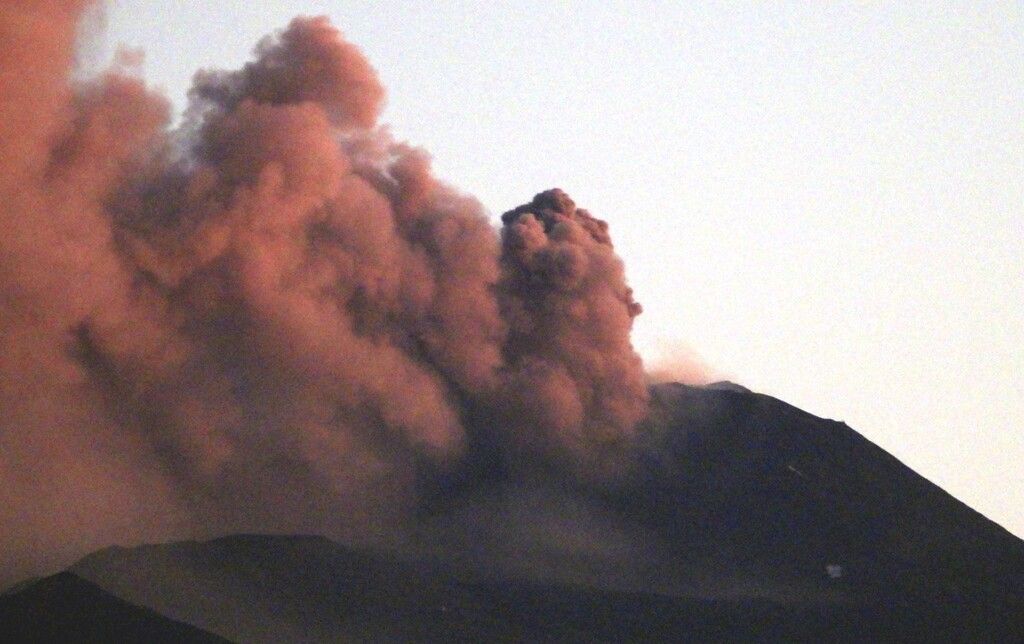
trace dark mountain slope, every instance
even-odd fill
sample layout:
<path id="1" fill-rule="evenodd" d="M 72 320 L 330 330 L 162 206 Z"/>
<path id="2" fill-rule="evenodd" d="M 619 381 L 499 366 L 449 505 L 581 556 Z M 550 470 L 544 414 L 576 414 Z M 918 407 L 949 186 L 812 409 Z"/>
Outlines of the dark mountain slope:
<path id="1" fill-rule="evenodd" d="M 320 538 L 242 535 L 201 543 L 193 542 L 103 551 L 84 560 L 75 568 L 106 576 L 108 585 L 177 617 L 243 642 L 427 641 L 866 641 L 905 641 L 947 635 L 950 640 L 981 636 L 1005 640 L 1014 633 L 1003 623 L 976 624 L 968 631 L 942 607 L 890 605 L 883 602 L 777 601 L 754 598 L 694 598 L 608 591 L 511 579 L 469 580 L 429 565 L 399 562 L 354 552 Z"/>
<path id="2" fill-rule="evenodd" d="M 772 398 L 733 387 L 698 388 L 667 384 L 656 388 L 636 478 L 613 490 L 575 484 L 555 474 L 466 478 L 463 490 L 432 509 L 411 541 L 375 551 L 354 551 L 319 537 L 234 536 L 208 542 L 107 549 L 84 559 L 72 569 L 117 595 L 214 632 L 243 641 L 431 640 L 657 640 L 1020 641 L 1024 636 L 1024 543 L 956 500 L 841 423 L 820 419 Z"/>
<path id="3" fill-rule="evenodd" d="M 0 641 L 14 643 L 55 643 L 62 642 L 101 643 L 178 644 L 227 642 L 223 638 L 202 631 L 192 626 L 171 620 L 148 609 L 133 605 L 109 594 L 95 585 L 66 571 L 31 583 L 17 591 L 0 597 Z"/>
<path id="4" fill-rule="evenodd" d="M 818 580 L 810 589 L 839 586 L 825 573 L 828 565 L 842 566 L 841 585 L 870 594 L 897 588 L 900 593 L 922 593 L 956 600 L 972 597 L 1024 606 L 1024 542 L 943 491 L 842 423 L 821 419 L 768 396 L 745 392 L 667 385 L 654 388 L 656 425 L 642 477 L 620 505 L 637 520 L 656 525 L 689 558 L 745 568 L 750 576 L 763 566 L 766 576 L 789 579 L 797 590 L 807 580 Z"/>

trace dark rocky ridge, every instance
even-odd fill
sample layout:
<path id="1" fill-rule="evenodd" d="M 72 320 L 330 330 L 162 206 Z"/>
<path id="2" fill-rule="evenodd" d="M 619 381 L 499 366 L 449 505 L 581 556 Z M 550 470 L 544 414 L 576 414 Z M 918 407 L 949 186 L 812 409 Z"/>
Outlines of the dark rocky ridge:
<path id="1" fill-rule="evenodd" d="M 222 638 L 189 625 L 166 618 L 149 609 L 130 604 L 69 572 L 63 572 L 50 577 L 34 580 L 0 598 L 0 641 L 23 644 L 36 643 L 76 642 L 102 644 L 117 643 L 160 644 L 213 644 L 227 642 Z"/>
<path id="2" fill-rule="evenodd" d="M 773 398 L 730 386 L 702 388 L 670 384 L 655 387 L 641 466 L 627 485 L 611 489 L 582 488 L 556 478 L 515 480 L 503 474 L 461 484 L 470 490 L 433 509 L 417 539 L 384 550 L 356 551 L 317 537 L 236 536 L 217 540 L 101 551 L 72 569 L 120 596 L 215 632 L 244 641 L 334 641 L 346 639 L 662 640 L 808 639 L 851 640 L 1019 640 L 1024 632 L 1024 543 L 964 505 L 843 424 L 820 419 Z"/>
<path id="3" fill-rule="evenodd" d="M 843 566 L 845 583 L 867 592 L 898 588 L 903 592 L 940 592 L 953 597 L 1000 597 L 1024 606 L 1024 542 L 956 499 L 841 422 L 819 418 L 768 396 L 748 392 L 669 385 L 655 387 L 653 407 L 665 432 L 655 433 L 641 479 L 621 502 L 638 521 L 649 522 L 698 557 L 764 564 L 776 573 L 805 577 L 833 562 Z"/>
<path id="4" fill-rule="evenodd" d="M 316 536 L 235 535 L 211 541 L 106 549 L 83 559 L 70 570 L 120 598 L 236 641 L 621 641 L 625 640 L 760 641 L 1021 641 L 1024 637 L 1024 543 L 933 485 L 844 424 L 818 418 L 775 399 L 729 383 L 706 387 L 661 384 L 652 389 L 652 412 L 642 434 L 641 464 L 626 482 L 613 487 L 584 486 L 546 470 L 525 474 L 477 466 L 459 479 L 448 500 L 432 504 L 413 534 L 373 549 L 353 549 Z M 80 619 L 82 606 L 119 600 L 69 574 L 25 584 L 18 594 L 0 599 L 0 606 L 57 583 L 72 600 L 36 602 L 33 615 L 62 624 Z M 105 625 L 131 627 L 133 605 L 118 603 Z"/>
<path id="5" fill-rule="evenodd" d="M 944 607 L 889 605 L 883 602 L 779 601 L 760 598 L 705 598 L 617 592 L 512 579 L 473 581 L 436 567 L 357 553 L 317 537 L 241 535 L 203 543 L 190 542 L 100 553 L 82 562 L 77 568 L 110 576 L 107 583 L 178 616 L 240 641 L 285 642 L 386 641 L 777 641 L 908 641 L 944 634 L 955 640 L 994 636 L 1003 639 L 1013 632 L 1004 623 L 982 623 L 966 626 Z"/>

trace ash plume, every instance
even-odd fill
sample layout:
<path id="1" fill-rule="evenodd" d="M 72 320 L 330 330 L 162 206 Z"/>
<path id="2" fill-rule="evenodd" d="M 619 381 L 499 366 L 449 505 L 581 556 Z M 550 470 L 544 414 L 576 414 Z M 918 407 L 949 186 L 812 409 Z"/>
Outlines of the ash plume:
<path id="1" fill-rule="evenodd" d="M 600 473 L 623 456 L 623 445 L 647 410 L 647 388 L 640 359 L 628 339 L 633 320 L 642 310 L 626 284 L 622 262 L 614 253 L 606 223 L 577 208 L 566 193 L 556 189 L 537 194 L 531 202 L 503 214 L 501 300 L 509 331 L 504 348 L 512 385 L 518 395 L 511 397 L 515 420 L 510 420 L 510 439 L 540 447 L 544 452 L 569 455 L 581 473 Z M 539 438 L 530 428 L 545 428 Z"/>
<path id="2" fill-rule="evenodd" d="M 478 202 L 435 179 L 426 152 L 394 140 L 378 123 L 385 93 L 370 63 L 323 18 L 300 18 L 256 47 L 254 60 L 238 70 L 198 72 L 184 124 L 171 130 L 168 103 L 124 65 L 86 82 L 71 80 L 76 27 L 87 3 L 29 0 L 7 7 L 0 16 L 0 245 L 0 519 L 5 574 L 16 575 L 105 544 L 246 530 L 320 532 L 343 538 L 389 531 L 413 509 L 419 482 L 453 468 L 480 434 L 506 448 L 512 459 L 543 460 L 596 480 L 621 464 L 625 448 L 648 403 L 642 366 L 628 339 L 633 317 L 639 314 L 605 226 L 555 189 L 504 215 L 499 235 Z"/>

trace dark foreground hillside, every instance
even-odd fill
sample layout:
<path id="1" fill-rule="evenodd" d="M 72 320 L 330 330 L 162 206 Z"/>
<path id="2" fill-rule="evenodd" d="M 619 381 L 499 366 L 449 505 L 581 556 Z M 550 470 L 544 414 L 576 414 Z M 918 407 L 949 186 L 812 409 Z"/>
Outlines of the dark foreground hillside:
<path id="1" fill-rule="evenodd" d="M 907 602 L 806 600 L 777 601 L 760 598 L 697 598 L 608 591 L 515 580 L 466 581 L 432 566 L 395 562 L 352 551 L 317 537 L 282 537 L 246 535 L 202 543 L 188 543 L 106 552 L 85 561 L 78 568 L 107 576 L 111 588 L 176 617 L 238 641 L 289 642 L 350 641 L 823 641 L 1009 641 L 1019 633 L 1009 619 L 980 619 L 959 607 Z"/>
<path id="2" fill-rule="evenodd" d="M 213 644 L 227 641 L 222 638 L 189 625 L 166 618 L 151 610 L 130 604 L 107 593 L 95 585 L 66 571 L 53 576 L 31 582 L 16 592 L 0 597 L 0 641 L 12 643 L 120 643 Z"/>
<path id="3" fill-rule="evenodd" d="M 411 537 L 370 550 L 351 549 L 322 537 L 238 535 L 208 541 L 106 549 L 82 560 L 70 570 L 119 598 L 239 642 L 396 641 L 1024 641 L 1024 543 L 952 497 L 843 424 L 818 418 L 777 400 L 733 385 L 701 388 L 665 384 L 655 388 L 638 470 L 618 487 L 581 485 L 551 472 L 510 473 L 484 454 L 423 515 Z M 69 615 L 64 603 L 52 602 L 46 610 L 60 620 Z"/>

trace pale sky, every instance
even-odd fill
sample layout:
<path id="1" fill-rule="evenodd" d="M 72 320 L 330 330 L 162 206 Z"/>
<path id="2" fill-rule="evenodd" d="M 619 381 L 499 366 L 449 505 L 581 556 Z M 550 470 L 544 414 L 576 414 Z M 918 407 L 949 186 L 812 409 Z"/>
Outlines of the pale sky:
<path id="1" fill-rule="evenodd" d="M 581 205 L 607 221 L 645 314 L 638 319 L 633 342 L 648 361 L 696 353 L 720 375 L 819 415 L 842 420 L 991 519 L 1024 537 L 1024 114 L 1024 5 L 1014 2 L 702 3 L 664 2 L 420 2 L 108 0 L 108 32 L 92 51 L 95 64 L 121 44 L 146 50 L 145 75 L 181 108 L 191 75 L 199 67 L 236 67 L 248 58 L 254 43 L 298 14 L 327 14 L 376 66 L 390 94 L 385 119 L 398 137 L 429 149 L 442 178 L 479 198 L 495 216 L 549 187 L 562 187 Z"/>

